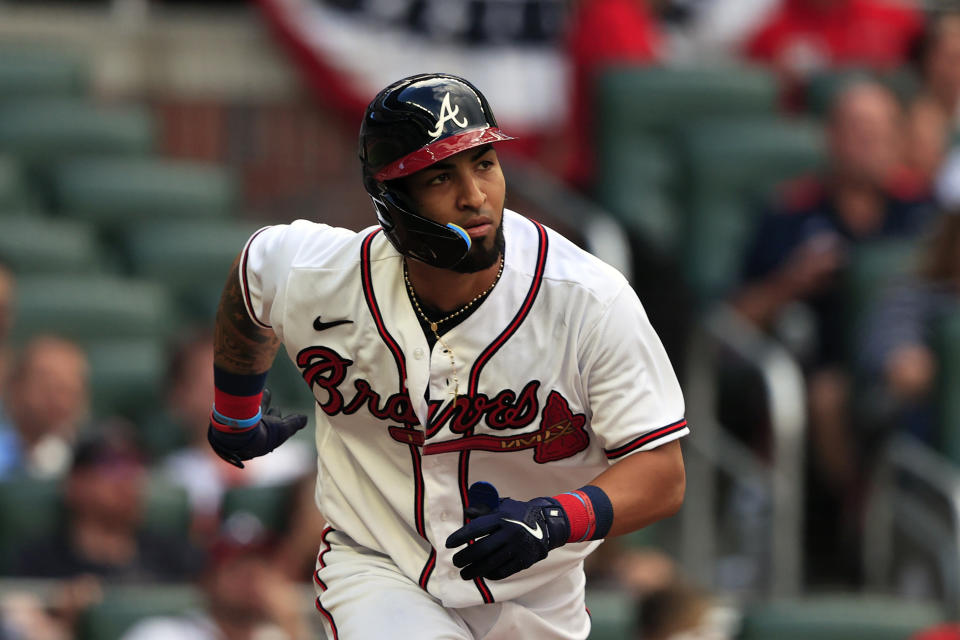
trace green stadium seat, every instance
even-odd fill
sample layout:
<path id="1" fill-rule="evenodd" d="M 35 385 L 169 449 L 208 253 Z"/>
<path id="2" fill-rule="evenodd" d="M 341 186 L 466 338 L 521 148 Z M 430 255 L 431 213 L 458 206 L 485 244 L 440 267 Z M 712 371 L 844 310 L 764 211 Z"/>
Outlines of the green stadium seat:
<path id="1" fill-rule="evenodd" d="M 221 504 L 221 519 L 225 521 L 235 514 L 246 513 L 254 515 L 268 531 L 281 532 L 286 528 L 294 496 L 293 485 L 288 483 L 271 485 L 234 487 L 227 490 Z"/>
<path id="2" fill-rule="evenodd" d="M 159 475 L 154 475 L 148 481 L 143 527 L 155 533 L 187 539 L 191 520 L 191 510 L 188 496 L 186 490 L 182 486 L 174 485 Z"/>
<path id="3" fill-rule="evenodd" d="M 59 220 L 38 216 L 19 215 L 0 218 L 0 261 L 7 263 L 18 275 L 31 274 L 81 273 L 96 271 L 103 262 L 103 252 L 93 228 L 83 222 Z"/>
<path id="4" fill-rule="evenodd" d="M 936 400 L 940 436 L 939 451 L 956 465 L 960 465 L 960 393 L 956 393 L 960 386 L 960 304 L 954 312 L 944 315 L 936 327 L 934 347 L 938 357 L 938 374 Z"/>
<path id="5" fill-rule="evenodd" d="M 745 611 L 742 629 L 736 640 L 864 640 L 907 640 L 913 633 L 943 620 L 945 614 L 938 605 L 880 596 L 845 595 L 812 596 L 798 599 L 775 600 L 756 604 Z"/>
<path id="6" fill-rule="evenodd" d="M 58 480 L 23 477 L 0 481 L 0 564 L 0 573 L 8 572 L 15 567 L 17 550 L 23 548 L 24 544 L 55 529 L 62 516 L 61 488 Z"/>
<path id="7" fill-rule="evenodd" d="M 88 71 L 86 63 L 78 56 L 70 53 L 32 47 L 16 46 L 9 44 L 0 45 L 0 102 L 12 99 L 20 99 L 30 96 L 61 96 L 78 95 L 85 91 L 88 83 Z"/>
<path id="8" fill-rule="evenodd" d="M 83 274 L 25 276 L 18 281 L 17 316 L 14 331 L 14 341 L 21 342 L 27 337 L 41 333 L 51 333 L 82 342 L 110 339 L 133 338 L 163 338 L 178 326 L 174 305 L 169 294 L 161 284 L 107 275 Z"/>
<path id="9" fill-rule="evenodd" d="M 225 169 L 216 165 L 152 158 L 86 158 L 63 163 L 52 172 L 52 189 L 56 207 L 67 214 L 105 226 L 131 227 L 136 224 L 156 220 L 219 218 L 232 214 L 238 195 L 238 186 L 234 177 Z"/>
<path id="10" fill-rule="evenodd" d="M 601 159 L 594 193 L 598 202 L 609 211 L 627 228 L 639 234 L 666 252 L 672 252 L 679 246 L 682 229 L 682 218 L 675 202 L 676 176 L 675 160 L 667 149 L 655 138 L 636 139 L 632 145 L 618 145 L 606 151 Z"/>
<path id="11" fill-rule="evenodd" d="M 16 210 L 22 206 L 27 198 L 27 188 L 24 182 L 21 167 L 12 155 L 0 155 L 0 215 Z"/>
<path id="12" fill-rule="evenodd" d="M 197 587 L 190 585 L 138 585 L 134 586 L 115 587 L 107 590 L 102 601 L 82 613 L 78 625 L 77 640 L 119 640 L 130 628 L 143 619 L 155 616 L 165 616 L 182 614 L 195 610 L 201 610 L 204 606 L 202 597 Z"/>
<path id="13" fill-rule="evenodd" d="M 683 252 L 687 280 L 699 301 L 708 302 L 726 294 L 738 275 L 743 251 L 762 201 L 767 198 L 777 183 L 815 170 L 825 163 L 825 143 L 821 126 L 811 121 L 798 121 L 773 117 L 769 118 L 737 118 L 694 122 L 683 126 L 677 137 L 688 188 L 685 205 L 687 210 Z"/>
<path id="14" fill-rule="evenodd" d="M 97 417 L 104 418 L 114 415 L 123 415 L 135 419 L 159 410 L 162 400 L 162 385 L 166 362 L 166 355 L 162 341 L 154 337 L 128 338 L 97 339 L 85 344 L 90 366 L 90 386 L 93 413 Z"/>
<path id="15" fill-rule="evenodd" d="M 624 591 L 614 590 L 592 589 L 588 588 L 586 594 L 586 605 L 591 617 L 591 627 L 590 640 L 626 640 L 637 636 L 637 605 Z"/>
<path id="16" fill-rule="evenodd" d="M 35 167 L 72 156 L 106 154 L 136 155 L 151 152 L 154 144 L 154 123 L 146 108 L 135 106 L 100 106 L 85 100 L 43 99 L 0 103 L 0 150 L 17 155 L 31 166 Z"/>
<path id="17" fill-rule="evenodd" d="M 221 292 L 227 279 L 230 267 L 250 236 L 261 225 L 227 220 L 175 220 L 167 222 L 140 225 L 131 229 L 122 240 L 123 251 L 132 271 L 136 276 L 164 283 L 178 299 L 186 313 L 197 320 L 206 323 L 212 323 Z"/>
<path id="18" fill-rule="evenodd" d="M 710 117 L 770 115 L 776 111 L 778 89 L 774 76 L 765 69 L 742 66 L 724 69 L 722 73 L 715 70 L 612 66 L 599 76 L 595 89 L 595 136 L 597 140 L 597 181 L 594 187 L 595 197 L 631 230 L 641 234 L 652 244 L 667 254 L 680 250 L 684 221 L 675 204 L 680 183 L 676 175 L 679 158 L 675 154 L 675 137 L 678 126 L 690 121 Z"/>
<path id="19" fill-rule="evenodd" d="M 776 111 L 778 90 L 775 76 L 765 69 L 741 66 L 722 69 L 688 69 L 624 66 L 613 66 L 603 72 L 598 79 L 595 89 L 595 108 L 597 131 L 601 149 L 612 148 L 625 138 L 632 139 L 636 135 L 672 131 L 676 124 L 690 119 L 711 116 L 767 114 Z"/>

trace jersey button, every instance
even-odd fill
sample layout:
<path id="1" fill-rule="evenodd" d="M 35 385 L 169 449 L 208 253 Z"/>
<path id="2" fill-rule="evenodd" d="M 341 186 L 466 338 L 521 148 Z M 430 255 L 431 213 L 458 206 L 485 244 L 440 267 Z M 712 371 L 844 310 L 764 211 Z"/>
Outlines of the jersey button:
<path id="1" fill-rule="evenodd" d="M 445 521 L 448 519 L 448 515 L 447 512 L 443 511 L 439 514 L 439 517 L 441 521 Z"/>
<path id="2" fill-rule="evenodd" d="M 423 358 L 424 356 L 424 351 L 423 349 L 418 347 L 419 348 L 414 349 L 414 352 L 413 352 L 415 359 L 419 360 Z"/>

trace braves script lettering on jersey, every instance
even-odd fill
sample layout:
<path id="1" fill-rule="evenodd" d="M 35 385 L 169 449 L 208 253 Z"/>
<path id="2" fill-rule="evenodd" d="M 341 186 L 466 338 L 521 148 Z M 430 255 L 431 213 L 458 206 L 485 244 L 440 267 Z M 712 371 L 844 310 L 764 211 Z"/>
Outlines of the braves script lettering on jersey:
<path id="1" fill-rule="evenodd" d="M 452 402 L 453 366 L 441 343 L 431 350 L 404 287 L 402 258 L 377 226 L 359 233 L 304 221 L 261 229 L 249 241 L 242 255 L 240 278 L 248 313 L 259 326 L 273 328 L 316 397 L 317 502 L 329 525 L 361 547 L 389 558 L 405 576 L 451 608 L 515 599 L 559 580 L 582 585 L 582 560 L 599 542 L 572 543 L 555 549 L 543 561 L 502 581 L 461 580 L 443 541 L 463 524 L 467 490 L 474 480 L 494 480 L 501 494 L 522 500 L 572 489 L 588 483 L 616 460 L 688 434 L 681 391 L 669 361 L 636 296 L 621 274 L 543 226 L 508 210 L 504 212 L 505 262 L 501 280 L 475 312 L 443 336 L 455 353 L 461 395 Z M 318 330 L 313 323 L 321 314 L 327 322 Z"/>

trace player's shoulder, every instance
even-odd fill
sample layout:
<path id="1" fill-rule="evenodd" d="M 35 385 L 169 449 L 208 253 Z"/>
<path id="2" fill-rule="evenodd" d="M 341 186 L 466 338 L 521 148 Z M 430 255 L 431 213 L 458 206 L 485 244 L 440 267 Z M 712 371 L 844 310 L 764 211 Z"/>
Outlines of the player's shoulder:
<path id="1" fill-rule="evenodd" d="M 355 262 L 359 259 L 361 242 L 376 228 L 370 228 L 359 232 L 344 228 L 331 226 L 323 223 L 300 219 L 289 223 L 273 225 L 262 228 L 253 235 L 250 242 L 259 244 L 262 251 L 278 256 L 285 256 L 292 268 L 334 268 Z"/>
<path id="2" fill-rule="evenodd" d="M 504 212 L 507 226 L 507 250 L 508 254 L 516 247 L 522 256 L 536 256 L 544 243 L 547 256 L 543 265 L 543 281 L 547 286 L 566 289 L 577 289 L 583 291 L 599 302 L 606 302 L 613 298 L 627 283 L 625 276 L 618 270 L 582 248 L 552 228 L 508 210 Z M 533 261 L 528 259 L 524 263 L 533 266 Z"/>

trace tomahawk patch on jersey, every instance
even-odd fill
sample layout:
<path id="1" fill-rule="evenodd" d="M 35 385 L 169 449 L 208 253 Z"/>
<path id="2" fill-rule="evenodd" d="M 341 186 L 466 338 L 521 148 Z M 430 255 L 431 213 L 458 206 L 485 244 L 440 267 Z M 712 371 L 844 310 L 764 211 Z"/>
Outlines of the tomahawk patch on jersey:
<path id="1" fill-rule="evenodd" d="M 501 495 L 524 500 L 585 485 L 617 459 L 688 434 L 681 392 L 670 363 L 635 294 L 622 275 L 552 231 L 511 211 L 504 211 L 506 251 L 502 279 L 474 313 L 445 334 L 460 380 L 460 396 L 453 398 L 453 369 L 442 344 L 430 349 L 405 290 L 401 257 L 376 227 L 357 233 L 303 221 L 262 229 L 249 241 L 242 258 L 241 282 L 252 319 L 274 329 L 317 401 L 318 505 L 331 526 L 371 550 L 389 555 L 405 575 L 450 606 L 459 607 L 515 597 L 579 568 L 584 557 L 598 542 L 571 544 L 553 550 L 545 560 L 503 581 L 462 581 L 442 541 L 463 524 L 467 487 L 476 480 L 495 480 Z"/>

